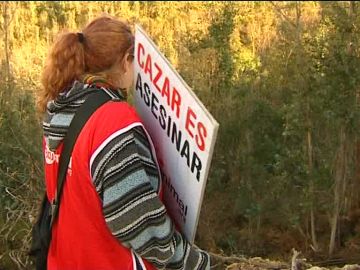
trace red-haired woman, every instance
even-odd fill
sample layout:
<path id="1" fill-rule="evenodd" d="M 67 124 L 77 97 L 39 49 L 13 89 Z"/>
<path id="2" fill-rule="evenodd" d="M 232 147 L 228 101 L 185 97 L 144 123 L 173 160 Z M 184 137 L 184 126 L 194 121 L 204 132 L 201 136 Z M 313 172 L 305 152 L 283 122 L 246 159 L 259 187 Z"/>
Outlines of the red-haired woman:
<path id="1" fill-rule="evenodd" d="M 101 106 L 90 118 L 82 130 L 74 147 L 70 164 L 62 195 L 59 215 L 53 226 L 51 243 L 48 258 L 48 270 L 92 270 L 165 269 L 210 269 L 210 263 L 208 254 L 190 245 L 180 233 L 176 230 L 161 201 L 161 184 L 160 173 L 151 141 L 134 109 L 125 102 L 126 92 L 133 82 L 133 59 L 134 37 L 128 25 L 112 17 L 103 16 L 92 21 L 79 33 L 64 33 L 56 40 L 48 57 L 47 63 L 42 75 L 43 92 L 38 103 L 44 114 L 43 126 L 44 132 L 45 175 L 48 199 L 52 202 L 55 192 L 59 157 L 63 147 L 62 143 L 74 114 L 88 96 L 95 91 L 104 91 L 113 99 Z"/>

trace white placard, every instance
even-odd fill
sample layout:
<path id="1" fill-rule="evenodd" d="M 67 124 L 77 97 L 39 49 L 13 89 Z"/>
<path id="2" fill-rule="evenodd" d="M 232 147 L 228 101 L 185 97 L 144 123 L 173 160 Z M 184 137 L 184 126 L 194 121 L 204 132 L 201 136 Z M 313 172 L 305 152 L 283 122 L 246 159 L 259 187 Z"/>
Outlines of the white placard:
<path id="1" fill-rule="evenodd" d="M 135 106 L 142 120 L 154 143 L 157 155 L 163 175 L 162 176 L 164 196 L 164 202 L 169 214 L 179 229 L 192 244 L 194 240 L 204 192 L 215 142 L 219 125 L 196 96 L 155 45 L 140 26 L 136 25 L 135 44 L 135 57 L 134 61 L 135 71 L 135 92 L 134 96 Z"/>

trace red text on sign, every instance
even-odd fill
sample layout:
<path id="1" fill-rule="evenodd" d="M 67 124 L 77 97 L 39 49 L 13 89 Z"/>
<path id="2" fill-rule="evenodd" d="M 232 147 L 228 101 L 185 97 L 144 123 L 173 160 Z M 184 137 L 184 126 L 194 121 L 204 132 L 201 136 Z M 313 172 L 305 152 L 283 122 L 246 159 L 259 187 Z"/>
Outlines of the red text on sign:
<path id="1" fill-rule="evenodd" d="M 149 78 L 157 90 L 162 96 L 166 98 L 167 104 L 176 115 L 179 120 L 180 116 L 180 111 L 182 98 L 179 92 L 170 80 L 169 77 L 164 74 L 163 70 L 159 64 L 153 60 L 150 54 L 145 51 L 145 48 L 142 43 L 138 43 L 137 56 L 137 60 L 140 67 Z M 186 115 L 185 129 L 189 134 L 195 141 L 198 147 L 201 151 L 205 151 L 205 139 L 207 136 L 207 130 L 205 126 L 202 122 L 197 120 L 197 116 L 193 110 L 189 106 Z"/>
<path id="2" fill-rule="evenodd" d="M 178 119 L 180 118 L 181 98 L 180 94 L 177 90 L 171 83 L 168 77 L 164 75 L 162 69 L 157 63 L 153 61 L 150 54 L 146 54 L 144 46 L 140 43 L 138 43 L 137 56 L 138 63 L 141 69 L 143 69 L 145 74 L 147 74 L 157 90 L 160 92 L 163 97 L 166 96 L 167 103 L 171 108 L 171 109 L 176 115 Z M 162 86 L 160 85 L 162 80 Z"/>
<path id="3" fill-rule="evenodd" d="M 193 138 L 195 137 L 195 140 L 198 147 L 201 151 L 205 151 L 205 139 L 207 135 L 207 131 L 205 125 L 200 121 L 196 122 L 197 119 L 197 117 L 194 111 L 189 107 L 188 108 L 186 118 L 185 127 L 190 136 Z M 196 130 L 194 131 L 195 126 Z M 192 133 L 195 132 L 195 135 Z M 196 127 L 195 125 L 195 122 L 196 123 Z"/>

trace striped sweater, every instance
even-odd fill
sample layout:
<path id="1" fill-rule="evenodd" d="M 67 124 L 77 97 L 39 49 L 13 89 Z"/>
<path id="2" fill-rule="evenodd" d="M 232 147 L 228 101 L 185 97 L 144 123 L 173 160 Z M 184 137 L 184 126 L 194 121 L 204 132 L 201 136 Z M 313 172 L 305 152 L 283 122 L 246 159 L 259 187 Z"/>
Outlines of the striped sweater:
<path id="1" fill-rule="evenodd" d="M 90 177 L 102 203 L 103 218 L 112 234 L 122 245 L 130 249 L 139 256 L 139 264 L 145 269 L 141 259 L 145 259 L 159 269 L 210 269 L 210 262 L 208 254 L 189 244 L 183 236 L 175 228 L 174 224 L 166 213 L 166 209 L 159 197 L 161 186 L 161 179 L 160 174 L 151 140 L 141 123 L 135 123 L 117 131 L 103 141 L 89 159 Z M 56 100 L 49 103 L 47 112 L 43 124 L 46 143 L 49 149 L 55 149 L 61 142 L 77 108 L 83 103 L 89 93 L 98 90 L 92 85 L 75 82 L 71 90 L 61 96 Z M 107 91 L 113 100 L 120 100 L 124 98 L 117 92 L 102 88 L 102 90 Z"/>

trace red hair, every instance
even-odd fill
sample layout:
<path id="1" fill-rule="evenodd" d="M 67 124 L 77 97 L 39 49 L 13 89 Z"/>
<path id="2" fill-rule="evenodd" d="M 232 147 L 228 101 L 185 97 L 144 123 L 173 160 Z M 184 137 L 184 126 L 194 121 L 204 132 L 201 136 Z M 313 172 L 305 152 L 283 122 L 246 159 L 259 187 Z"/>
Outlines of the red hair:
<path id="1" fill-rule="evenodd" d="M 128 24 L 109 16 L 102 16 L 89 23 L 82 31 L 83 39 L 79 33 L 69 32 L 60 34 L 54 43 L 48 56 L 46 64 L 42 74 L 41 82 L 43 87 L 43 91 L 39 100 L 39 107 L 41 111 L 45 111 L 47 102 L 56 98 L 58 94 L 70 87 L 74 80 L 81 80 L 81 77 L 87 73 L 94 74 L 107 71 L 116 63 L 132 50 L 134 45 L 134 37 Z"/>

